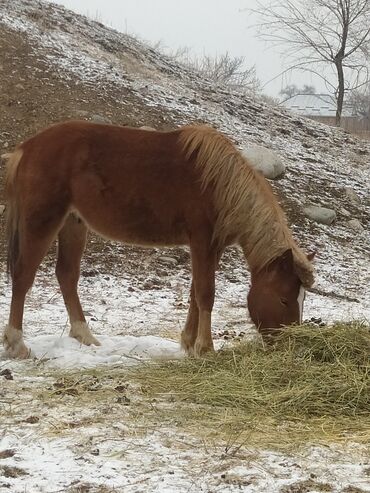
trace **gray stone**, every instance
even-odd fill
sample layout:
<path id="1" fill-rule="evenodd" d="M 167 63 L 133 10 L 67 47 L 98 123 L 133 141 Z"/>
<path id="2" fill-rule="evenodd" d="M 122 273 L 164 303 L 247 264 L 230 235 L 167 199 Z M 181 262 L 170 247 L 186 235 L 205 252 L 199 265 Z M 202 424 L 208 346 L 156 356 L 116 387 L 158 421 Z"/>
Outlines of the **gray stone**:
<path id="1" fill-rule="evenodd" d="M 160 263 L 170 266 L 177 266 L 178 262 L 174 257 L 166 256 L 160 256 L 158 259 Z"/>
<path id="2" fill-rule="evenodd" d="M 360 198 L 352 188 L 348 187 L 346 187 L 345 190 L 345 196 L 353 203 L 360 203 L 361 199 Z"/>
<path id="3" fill-rule="evenodd" d="M 96 114 L 91 116 L 91 120 L 96 123 L 109 124 L 113 123 L 107 118 L 103 116 Z"/>
<path id="4" fill-rule="evenodd" d="M 142 126 L 138 128 L 140 129 L 150 131 L 156 131 L 156 129 L 152 127 L 148 126 Z"/>
<path id="5" fill-rule="evenodd" d="M 88 118 L 90 114 L 88 111 L 84 110 L 80 110 L 76 111 L 76 117 Z"/>
<path id="6" fill-rule="evenodd" d="M 312 205 L 304 207 L 304 212 L 305 216 L 314 221 L 323 224 L 329 225 L 333 223 L 336 218 L 336 213 L 333 209 L 326 208 L 319 206 Z"/>
<path id="7" fill-rule="evenodd" d="M 360 221 L 357 219 L 352 219 L 347 222 L 348 226 L 353 230 L 358 232 L 362 232 L 364 228 Z"/>
<path id="8" fill-rule="evenodd" d="M 93 121 L 93 122 L 98 123 L 108 124 L 112 124 L 112 121 L 107 117 L 97 114 L 92 114 L 88 111 L 84 110 L 77 110 L 75 113 L 76 118 L 80 118 Z"/>
<path id="9" fill-rule="evenodd" d="M 344 208 L 341 208 L 340 211 L 341 214 L 347 218 L 351 217 L 351 213 Z"/>
<path id="10" fill-rule="evenodd" d="M 274 180 L 279 178 L 283 176 L 285 172 L 285 165 L 280 157 L 276 153 L 269 149 L 261 146 L 255 146 L 247 147 L 241 150 L 243 155 L 248 161 L 251 166 L 255 169 L 261 172 L 266 178 Z"/>

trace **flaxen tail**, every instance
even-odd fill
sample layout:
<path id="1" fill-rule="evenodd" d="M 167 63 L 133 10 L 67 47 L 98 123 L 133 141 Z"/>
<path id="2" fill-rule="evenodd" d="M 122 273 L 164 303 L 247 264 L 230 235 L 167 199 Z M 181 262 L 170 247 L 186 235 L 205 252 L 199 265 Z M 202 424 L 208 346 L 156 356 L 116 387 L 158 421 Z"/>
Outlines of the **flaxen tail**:
<path id="1" fill-rule="evenodd" d="M 5 190 L 6 198 L 7 202 L 6 207 L 6 232 L 8 248 L 7 265 L 7 272 L 13 277 L 15 263 L 16 263 L 19 253 L 19 212 L 16 179 L 18 166 L 23 154 L 22 150 L 19 148 L 12 153 L 4 155 L 1 157 L 7 161 L 6 165 L 7 169 L 6 173 Z"/>

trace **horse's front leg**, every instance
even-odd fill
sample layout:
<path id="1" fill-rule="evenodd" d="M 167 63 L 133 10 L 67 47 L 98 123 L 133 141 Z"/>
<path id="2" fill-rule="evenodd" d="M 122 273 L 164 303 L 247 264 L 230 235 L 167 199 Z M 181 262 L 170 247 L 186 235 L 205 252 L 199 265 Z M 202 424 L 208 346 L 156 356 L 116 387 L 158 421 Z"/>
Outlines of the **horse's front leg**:
<path id="1" fill-rule="evenodd" d="M 209 242 L 192 242 L 191 249 L 193 278 L 196 302 L 199 310 L 198 319 L 198 330 L 193 352 L 195 356 L 200 356 L 209 351 L 213 351 L 214 349 L 211 331 L 211 315 L 214 303 L 215 289 L 215 273 L 217 262 L 217 252 L 211 247 Z"/>
<path id="2" fill-rule="evenodd" d="M 190 303 L 186 321 L 185 326 L 181 334 L 181 346 L 189 355 L 193 355 L 194 346 L 198 333 L 199 311 L 195 296 L 194 282 L 192 281 L 191 285 L 190 296 Z"/>

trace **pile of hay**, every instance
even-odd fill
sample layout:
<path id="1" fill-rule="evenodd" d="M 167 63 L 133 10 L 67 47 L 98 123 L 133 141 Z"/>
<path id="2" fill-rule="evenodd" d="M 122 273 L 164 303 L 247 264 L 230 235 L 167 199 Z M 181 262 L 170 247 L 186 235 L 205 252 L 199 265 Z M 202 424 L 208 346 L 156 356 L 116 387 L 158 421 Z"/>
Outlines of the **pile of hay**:
<path id="1" fill-rule="evenodd" d="M 130 373 L 130 378 L 139 384 L 144 394 L 153 400 L 157 419 L 210 436 L 231 433 L 250 444 L 261 444 L 280 447 L 291 446 L 300 443 L 320 443 L 334 441 L 354 441 L 360 443 L 370 443 L 370 327 L 363 323 L 351 323 L 322 328 L 306 325 L 286 329 L 278 338 L 274 345 L 264 345 L 260 342 L 246 342 L 238 344 L 201 359 L 188 358 L 174 362 L 159 362 L 136 367 Z"/>

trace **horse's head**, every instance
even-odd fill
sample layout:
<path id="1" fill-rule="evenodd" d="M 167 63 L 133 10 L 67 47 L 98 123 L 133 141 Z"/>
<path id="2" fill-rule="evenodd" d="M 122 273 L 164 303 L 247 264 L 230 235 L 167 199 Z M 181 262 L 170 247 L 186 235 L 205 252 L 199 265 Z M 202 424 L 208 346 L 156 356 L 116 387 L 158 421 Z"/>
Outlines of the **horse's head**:
<path id="1" fill-rule="evenodd" d="M 250 291 L 248 295 L 248 307 L 252 320 L 260 332 L 264 335 L 269 335 L 275 332 L 280 327 L 285 325 L 298 324 L 302 322 L 303 304 L 305 296 L 305 290 L 295 268 L 292 251 L 289 249 L 261 270 L 257 272 L 252 272 L 252 282 Z M 307 259 L 312 261 L 314 254 L 309 254 Z"/>

